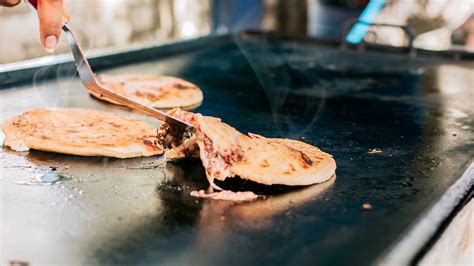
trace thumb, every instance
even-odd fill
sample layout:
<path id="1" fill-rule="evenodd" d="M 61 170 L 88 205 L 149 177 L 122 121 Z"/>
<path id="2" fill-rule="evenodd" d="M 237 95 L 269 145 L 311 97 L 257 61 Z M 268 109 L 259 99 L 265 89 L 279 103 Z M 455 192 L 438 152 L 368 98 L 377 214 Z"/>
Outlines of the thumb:
<path id="1" fill-rule="evenodd" d="M 63 4 L 63 0 L 40 0 L 37 7 L 40 24 L 40 37 L 44 47 L 51 52 L 55 49 L 58 42 L 62 25 L 62 16 L 64 11 Z"/>

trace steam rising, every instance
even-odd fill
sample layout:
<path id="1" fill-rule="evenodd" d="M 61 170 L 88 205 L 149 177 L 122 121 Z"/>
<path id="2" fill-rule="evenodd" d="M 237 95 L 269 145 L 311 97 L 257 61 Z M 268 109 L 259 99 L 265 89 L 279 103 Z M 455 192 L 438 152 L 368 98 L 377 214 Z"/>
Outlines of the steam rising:
<path id="1" fill-rule="evenodd" d="M 69 63 L 56 65 L 54 63 L 38 70 L 34 73 L 32 83 L 38 97 L 41 102 L 42 107 L 56 108 L 63 107 L 67 107 L 69 104 L 69 93 L 70 89 L 84 89 L 77 85 L 76 76 L 77 70 L 73 62 Z M 80 38 L 80 44 L 87 56 L 93 45 L 91 40 L 88 38 Z M 63 36 L 60 42 L 67 42 L 66 38 Z M 82 32 L 76 31 L 76 34 L 86 36 Z M 59 89 L 57 90 L 52 90 L 51 86 Z M 70 56 L 72 60 L 72 53 Z"/>
<path id="2" fill-rule="evenodd" d="M 285 47 L 276 47 L 267 40 L 252 40 L 236 37 L 235 42 L 248 61 L 265 92 L 271 109 L 273 122 L 279 127 L 279 131 L 284 131 L 286 135 L 291 138 L 297 138 L 302 136 L 314 126 L 324 108 L 326 99 L 326 88 L 320 84 L 320 77 L 316 72 L 307 70 L 315 67 L 318 61 L 313 58 L 301 58 L 301 55 L 296 53 L 301 47 L 294 47 L 290 44 Z M 303 90 L 312 90 L 311 97 L 301 96 Z M 304 97 L 304 99 L 297 99 L 297 107 L 291 97 Z M 296 116 L 289 113 L 297 109 Z M 306 124 L 304 128 L 299 127 L 300 124 Z M 304 119 L 303 123 L 299 119 Z"/>

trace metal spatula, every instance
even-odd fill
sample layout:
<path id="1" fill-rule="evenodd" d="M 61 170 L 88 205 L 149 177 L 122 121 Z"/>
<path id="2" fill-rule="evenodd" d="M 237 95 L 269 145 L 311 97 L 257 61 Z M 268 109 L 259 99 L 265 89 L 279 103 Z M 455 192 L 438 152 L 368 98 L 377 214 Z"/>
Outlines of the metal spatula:
<path id="1" fill-rule="evenodd" d="M 65 19 L 63 19 L 63 24 L 62 28 L 68 39 L 78 73 L 82 83 L 86 89 L 97 94 L 101 97 L 104 97 L 113 100 L 130 108 L 165 122 L 170 126 L 170 134 L 180 140 L 183 138 L 184 133 L 192 132 L 194 129 L 191 125 L 158 110 L 139 103 L 131 99 L 120 95 L 102 86 L 96 78 L 87 59 L 77 41 L 75 36 L 70 27 Z M 37 4 L 37 0 L 25 0 L 25 2 L 36 10 Z"/>

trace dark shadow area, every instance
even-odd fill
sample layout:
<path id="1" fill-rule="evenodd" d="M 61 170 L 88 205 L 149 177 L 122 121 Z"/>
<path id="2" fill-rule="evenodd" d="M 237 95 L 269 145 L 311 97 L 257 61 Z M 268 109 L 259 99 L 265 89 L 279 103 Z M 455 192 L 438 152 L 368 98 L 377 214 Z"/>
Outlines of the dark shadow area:
<path id="1" fill-rule="evenodd" d="M 255 201 L 238 204 L 222 201 L 197 199 L 189 195 L 190 191 L 207 184 L 200 161 L 190 160 L 166 165 L 166 170 L 170 177 L 156 187 L 156 198 L 150 200 L 157 200 L 160 206 L 156 214 L 124 231 L 110 239 L 102 239 L 90 262 L 97 262 L 102 265 L 131 264 L 145 264 L 154 262 L 160 264 L 176 263 L 176 257 L 180 258 L 181 263 L 188 264 L 198 264 L 215 263 L 225 258 L 214 253 L 227 245 L 226 238 L 234 233 L 226 229 L 234 228 L 243 232 L 250 230 L 257 234 L 262 230 L 271 230 L 277 223 L 276 218 L 282 216 L 288 219 L 295 219 L 293 212 L 311 201 L 322 197 L 327 190 L 333 186 L 335 177 L 324 183 L 302 188 L 295 188 L 284 190 L 272 187 L 272 193 L 278 193 Z M 250 187 L 264 193 L 270 192 L 269 187 L 265 188 L 260 185 L 253 184 L 240 187 L 245 188 Z M 225 185 L 236 189 L 240 181 L 235 181 Z M 239 240 L 250 244 L 251 239 Z"/>

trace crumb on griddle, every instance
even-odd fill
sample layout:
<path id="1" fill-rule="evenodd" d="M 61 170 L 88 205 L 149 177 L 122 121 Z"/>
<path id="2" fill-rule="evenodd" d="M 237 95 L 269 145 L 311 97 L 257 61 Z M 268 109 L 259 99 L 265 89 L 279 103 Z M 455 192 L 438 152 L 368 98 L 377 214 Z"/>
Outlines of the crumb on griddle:
<path id="1" fill-rule="evenodd" d="M 382 153 L 382 150 L 374 148 L 375 149 L 371 149 L 367 152 L 370 154 L 378 154 Z"/>
<path id="2" fill-rule="evenodd" d="M 366 211 L 370 210 L 374 207 L 369 203 L 365 203 L 362 205 L 362 209 Z"/>

